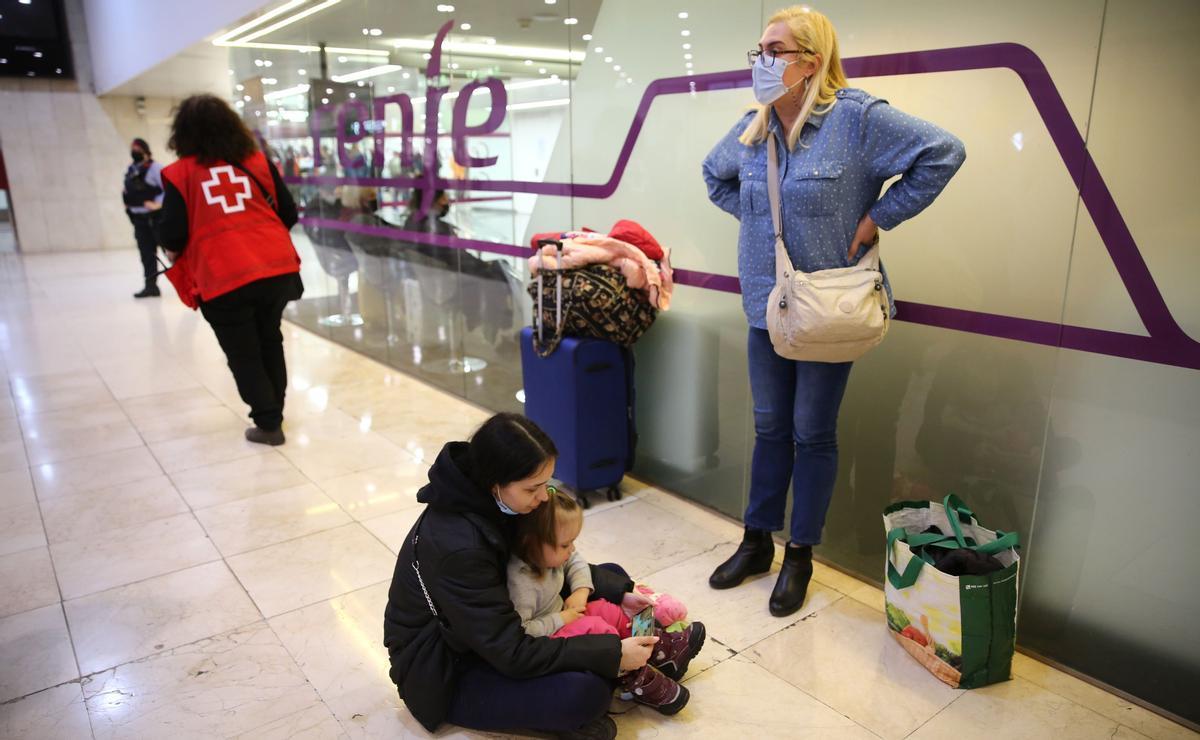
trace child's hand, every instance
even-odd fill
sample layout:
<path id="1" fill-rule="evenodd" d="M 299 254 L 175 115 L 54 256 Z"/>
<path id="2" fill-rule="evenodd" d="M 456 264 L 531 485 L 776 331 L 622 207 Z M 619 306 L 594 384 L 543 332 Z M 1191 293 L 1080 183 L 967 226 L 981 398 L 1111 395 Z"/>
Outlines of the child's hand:
<path id="1" fill-rule="evenodd" d="M 591 594 L 590 589 L 584 588 L 575 590 L 565 601 L 564 604 L 566 608 L 576 608 L 582 611 L 586 609 L 589 595 Z"/>
<path id="2" fill-rule="evenodd" d="M 653 603 L 650 598 L 642 594 L 635 592 L 629 592 L 624 595 L 621 606 L 626 615 L 631 617 L 636 614 L 642 611 Z"/>
<path id="3" fill-rule="evenodd" d="M 563 624 L 568 625 L 580 618 L 583 614 L 583 609 L 572 607 L 566 607 L 560 614 Z"/>

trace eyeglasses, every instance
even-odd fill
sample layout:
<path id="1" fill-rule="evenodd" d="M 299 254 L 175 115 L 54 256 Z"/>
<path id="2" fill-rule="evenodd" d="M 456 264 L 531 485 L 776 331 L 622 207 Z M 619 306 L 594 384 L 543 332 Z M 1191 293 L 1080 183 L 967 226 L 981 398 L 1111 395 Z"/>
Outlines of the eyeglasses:
<path id="1" fill-rule="evenodd" d="M 747 52 L 747 61 L 750 66 L 754 66 L 760 56 L 764 58 L 764 66 L 771 67 L 774 65 L 776 57 L 781 55 L 796 54 L 812 54 L 816 53 L 807 49 L 796 49 L 794 50 L 752 50 Z"/>

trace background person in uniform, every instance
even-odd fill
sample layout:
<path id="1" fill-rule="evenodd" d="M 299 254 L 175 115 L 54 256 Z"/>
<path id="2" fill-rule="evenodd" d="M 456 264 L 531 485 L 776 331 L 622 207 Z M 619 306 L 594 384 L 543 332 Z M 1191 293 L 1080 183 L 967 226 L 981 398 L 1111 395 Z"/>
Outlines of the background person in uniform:
<path id="1" fill-rule="evenodd" d="M 272 446 L 285 443 L 282 425 L 287 376 L 280 324 L 285 304 L 300 297 L 304 288 L 299 277 L 300 261 L 288 232 L 298 219 L 295 203 L 275 167 L 270 164 L 237 114 L 223 100 L 211 95 L 195 95 L 182 102 L 174 120 L 169 145 L 181 158 L 163 171 L 165 190 L 159 238 L 180 271 L 172 277 L 184 301 L 194 300 L 214 331 L 227 359 L 241 397 L 249 406 L 254 426 L 245 431 L 247 440 Z"/>
<path id="2" fill-rule="evenodd" d="M 140 292 L 134 294 L 135 298 L 157 297 L 161 294 L 156 283 L 158 268 L 156 256 L 157 244 L 154 228 L 154 223 L 163 198 L 162 165 L 152 159 L 150 147 L 144 139 L 134 138 L 131 144 L 130 153 L 132 162 L 124 175 L 123 198 L 127 213 L 133 225 L 135 238 L 143 267 L 144 287 Z"/>

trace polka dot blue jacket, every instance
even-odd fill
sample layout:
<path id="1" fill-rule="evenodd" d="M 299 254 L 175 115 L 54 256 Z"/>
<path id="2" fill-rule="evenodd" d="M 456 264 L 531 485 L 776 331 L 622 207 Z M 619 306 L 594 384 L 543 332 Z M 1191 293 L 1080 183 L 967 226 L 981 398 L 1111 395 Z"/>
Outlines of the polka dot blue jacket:
<path id="1" fill-rule="evenodd" d="M 779 144 L 784 243 L 795 267 L 807 272 L 849 266 L 848 250 L 860 219 L 868 212 L 881 229 L 889 230 L 916 215 L 932 203 L 965 160 L 965 147 L 957 137 L 930 123 L 904 113 L 861 90 L 848 88 L 837 91 L 837 103 L 823 115 L 809 117 L 795 151 L 785 155 L 786 136 L 774 111 L 770 122 Z M 747 147 L 737 140 L 754 114 L 748 112 L 711 151 L 702 166 L 711 202 L 740 220 L 738 263 L 744 310 L 751 327 L 765 329 L 766 302 L 775 281 L 774 238 L 767 187 L 767 143 Z M 899 174 L 900 178 L 880 197 L 884 182 Z M 885 283 L 890 297 L 893 293 L 885 272 Z"/>

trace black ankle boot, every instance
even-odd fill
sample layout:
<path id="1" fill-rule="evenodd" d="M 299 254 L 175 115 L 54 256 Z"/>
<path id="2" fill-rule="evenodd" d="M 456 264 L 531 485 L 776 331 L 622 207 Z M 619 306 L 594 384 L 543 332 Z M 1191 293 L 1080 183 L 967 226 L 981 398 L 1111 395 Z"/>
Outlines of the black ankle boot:
<path id="1" fill-rule="evenodd" d="M 774 557 L 774 544 L 770 532 L 746 528 L 743 540 L 734 554 L 714 571 L 709 580 L 710 586 L 715 589 L 728 589 L 740 585 L 747 576 L 769 571 Z"/>
<path id="2" fill-rule="evenodd" d="M 772 616 L 781 617 L 790 615 L 800 609 L 805 600 L 808 586 L 813 572 L 812 559 L 812 546 L 804 546 L 796 547 L 789 544 L 785 549 L 783 564 L 769 602 L 769 609 Z"/>
<path id="3" fill-rule="evenodd" d="M 147 283 L 143 290 L 134 294 L 134 298 L 160 297 L 161 293 L 156 284 L 152 283 Z"/>

